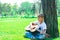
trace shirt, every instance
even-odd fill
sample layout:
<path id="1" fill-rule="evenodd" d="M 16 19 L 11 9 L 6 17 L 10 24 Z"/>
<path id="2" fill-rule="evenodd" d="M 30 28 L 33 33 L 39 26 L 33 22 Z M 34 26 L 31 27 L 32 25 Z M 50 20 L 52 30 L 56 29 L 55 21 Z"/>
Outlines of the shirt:
<path id="1" fill-rule="evenodd" d="M 44 30 L 47 29 L 46 23 L 43 21 L 41 24 L 37 21 L 33 22 L 38 25 L 40 29 L 40 30 Z"/>
<path id="2" fill-rule="evenodd" d="M 40 25 L 39 21 L 34 21 L 36 22 L 32 22 L 38 25 L 39 26 L 37 30 L 40 30 L 40 32 L 43 32 L 43 30 L 46 30 L 47 28 L 46 23 L 43 21 Z M 29 28 L 31 24 L 31 23 L 24 29 L 29 30 L 31 29 Z M 46 32 L 47 31 L 44 32 L 45 34 Z"/>

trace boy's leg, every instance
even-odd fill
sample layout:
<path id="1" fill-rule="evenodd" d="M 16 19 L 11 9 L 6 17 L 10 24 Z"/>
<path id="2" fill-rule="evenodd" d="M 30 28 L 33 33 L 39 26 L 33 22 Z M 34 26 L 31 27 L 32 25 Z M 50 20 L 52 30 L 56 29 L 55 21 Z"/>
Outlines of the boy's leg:
<path id="1" fill-rule="evenodd" d="M 45 39 L 45 35 L 38 33 L 35 37 L 38 39 L 42 40 Z"/>
<path id="2" fill-rule="evenodd" d="M 31 32 L 26 32 L 25 35 L 27 38 L 34 39 L 35 38 L 32 34 Z"/>
<path id="3" fill-rule="evenodd" d="M 39 39 L 35 38 L 36 39 L 30 39 L 33 40 L 41 40 L 43 39 Z"/>
<path id="4" fill-rule="evenodd" d="M 33 40 L 37 40 L 35 39 L 30 39 Z"/>

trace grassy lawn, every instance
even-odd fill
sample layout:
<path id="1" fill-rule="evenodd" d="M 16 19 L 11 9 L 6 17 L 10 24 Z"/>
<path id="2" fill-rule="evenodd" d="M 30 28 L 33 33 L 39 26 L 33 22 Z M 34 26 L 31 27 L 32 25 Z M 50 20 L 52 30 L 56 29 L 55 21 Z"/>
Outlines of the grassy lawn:
<path id="1" fill-rule="evenodd" d="M 25 31 L 24 29 L 30 22 L 32 22 L 37 19 L 36 18 L 27 18 L 27 19 L 26 18 L 23 19 L 23 18 L 0 18 L 0 40 L 29 40 L 29 39 L 23 37 Z M 59 26 L 59 28 L 60 28 L 60 18 L 58 18 L 58 24 L 59 24 L 58 26 Z M 56 38 L 52 40 L 59 40 L 60 38 Z M 60 29 L 59 29 L 60 30 Z M 60 31 L 59 32 L 60 32 Z"/>

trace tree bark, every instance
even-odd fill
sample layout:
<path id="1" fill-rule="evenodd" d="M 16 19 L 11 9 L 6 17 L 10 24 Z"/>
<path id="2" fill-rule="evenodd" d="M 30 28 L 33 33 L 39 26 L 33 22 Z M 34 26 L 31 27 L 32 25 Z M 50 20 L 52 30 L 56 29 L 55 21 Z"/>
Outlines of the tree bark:
<path id="1" fill-rule="evenodd" d="M 47 25 L 47 32 L 50 36 L 54 38 L 59 36 L 58 25 L 57 14 L 56 9 L 55 0 L 41 0 L 42 4 L 43 12 L 45 16 L 45 21 Z"/>

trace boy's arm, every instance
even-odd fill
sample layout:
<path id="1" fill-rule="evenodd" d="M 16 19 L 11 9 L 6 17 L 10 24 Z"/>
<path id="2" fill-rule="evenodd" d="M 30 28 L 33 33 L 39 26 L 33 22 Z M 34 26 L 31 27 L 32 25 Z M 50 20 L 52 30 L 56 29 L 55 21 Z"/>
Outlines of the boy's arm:
<path id="1" fill-rule="evenodd" d="M 46 34 L 47 26 L 45 23 L 42 28 L 43 28 L 42 33 L 45 34 Z"/>
<path id="2" fill-rule="evenodd" d="M 41 33 L 39 34 L 46 34 L 46 31 L 47 27 L 45 23 L 44 25 L 43 25 L 41 30 L 37 30 Z"/>
<path id="3" fill-rule="evenodd" d="M 41 33 L 39 34 L 45 34 L 46 33 L 46 29 L 42 30 L 36 30 Z"/>

